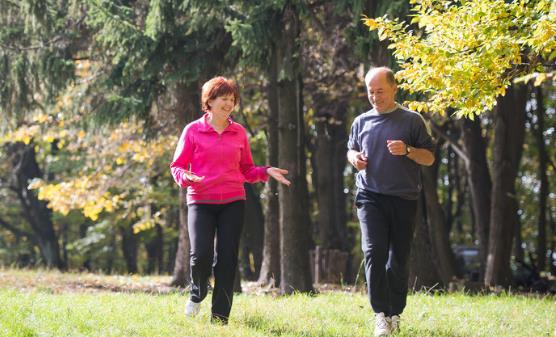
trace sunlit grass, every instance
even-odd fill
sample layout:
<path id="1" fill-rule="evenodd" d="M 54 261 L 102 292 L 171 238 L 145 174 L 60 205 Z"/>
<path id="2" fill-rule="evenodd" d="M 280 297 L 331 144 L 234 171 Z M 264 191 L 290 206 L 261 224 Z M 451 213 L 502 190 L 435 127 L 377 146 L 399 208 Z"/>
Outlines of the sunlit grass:
<path id="1" fill-rule="evenodd" d="M 200 315 L 195 318 L 185 317 L 183 313 L 186 296 L 179 292 L 156 293 L 147 289 L 147 293 L 135 290 L 131 292 L 95 291 L 80 291 L 75 287 L 64 290 L 59 285 L 55 287 L 46 283 L 39 287 L 20 287 L 5 283 L 0 285 L 0 336 L 232 336 L 373 336 L 372 316 L 366 296 L 360 293 L 334 292 L 311 296 L 299 294 L 286 297 L 276 297 L 269 295 L 242 294 L 235 297 L 229 326 L 222 326 L 210 324 L 210 296 L 203 303 Z M 402 332 L 397 336 L 556 336 L 556 304 L 555 297 L 495 295 L 472 296 L 461 293 L 446 295 L 431 295 L 419 293 L 408 297 L 408 305 L 402 317 Z M 44 280 L 80 279 L 78 274 L 62 274 L 42 272 Z M 30 271 L 13 271 L 21 277 L 22 283 L 33 278 L 39 278 L 38 274 Z M 147 284 L 170 280 L 164 277 L 150 279 Z M 12 272 L 8 270 L 0 270 L 0 281 Z M 145 279 L 138 277 L 128 277 L 140 284 L 145 284 Z M 95 275 L 97 282 L 102 282 L 103 277 Z M 106 278 L 106 283 L 115 282 L 110 278 Z"/>

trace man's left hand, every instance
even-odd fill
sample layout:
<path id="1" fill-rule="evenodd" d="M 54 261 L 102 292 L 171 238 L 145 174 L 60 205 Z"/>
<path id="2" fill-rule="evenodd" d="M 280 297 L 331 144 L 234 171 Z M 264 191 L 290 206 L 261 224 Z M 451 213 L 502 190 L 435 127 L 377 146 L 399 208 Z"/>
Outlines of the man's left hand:
<path id="1" fill-rule="evenodd" d="M 387 140 L 387 145 L 389 152 L 393 155 L 399 156 L 403 156 L 407 155 L 407 145 L 401 140 Z"/>

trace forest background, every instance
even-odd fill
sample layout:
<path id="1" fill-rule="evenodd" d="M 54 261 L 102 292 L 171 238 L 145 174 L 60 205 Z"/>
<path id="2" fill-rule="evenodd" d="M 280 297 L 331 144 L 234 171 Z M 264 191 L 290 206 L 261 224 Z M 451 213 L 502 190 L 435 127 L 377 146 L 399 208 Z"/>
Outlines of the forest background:
<path id="1" fill-rule="evenodd" d="M 553 279 L 556 274 L 555 112 L 556 5 L 550 1 L 307 1 L 281 0 L 253 2 L 149 0 L 145 1 L 0 0 L 0 263 L 5 266 L 53 268 L 107 273 L 172 274 L 172 285 L 187 286 L 188 262 L 187 210 L 183 195 L 170 176 L 169 166 L 178 136 L 185 125 L 200 116 L 200 85 L 217 74 L 235 79 L 241 87 L 241 103 L 232 116 L 247 128 L 256 163 L 288 168 L 293 186 L 247 185 L 248 202 L 241 248 L 240 278 L 278 286 L 282 293 L 313 290 L 314 283 L 360 281 L 361 256 L 358 223 L 353 210 L 354 172 L 345 160 L 347 136 L 352 119 L 369 108 L 362 76 L 372 64 L 392 66 L 400 83 L 399 101 L 422 113 L 430 125 L 437 145 L 435 165 L 422 169 L 423 184 L 412 257 L 411 287 L 514 286 L 546 292 L 555 290 Z"/>

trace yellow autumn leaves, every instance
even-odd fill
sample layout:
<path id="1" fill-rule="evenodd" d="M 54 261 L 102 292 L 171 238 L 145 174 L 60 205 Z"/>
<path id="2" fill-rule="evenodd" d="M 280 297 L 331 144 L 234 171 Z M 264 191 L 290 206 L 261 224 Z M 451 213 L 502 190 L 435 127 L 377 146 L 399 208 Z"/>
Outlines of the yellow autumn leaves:
<path id="1" fill-rule="evenodd" d="M 556 58 L 556 4 L 547 0 L 506 2 L 501 0 L 480 0 L 464 1 L 456 6 L 453 1 L 413 0 L 411 25 L 404 24 L 396 19 L 364 17 L 363 22 L 371 30 L 377 31 L 379 38 L 390 42 L 389 46 L 402 68 L 396 75 L 402 88 L 411 93 L 417 93 L 424 97 L 421 101 L 405 102 L 413 109 L 420 111 L 431 111 L 443 115 L 448 108 L 454 108 L 459 117 L 466 116 L 470 118 L 492 108 L 496 103 L 496 97 L 504 93 L 513 80 L 534 72 L 541 73 L 536 78 L 537 85 L 551 75 L 543 74 L 542 58 L 549 60 Z"/>
<path id="2" fill-rule="evenodd" d="M 142 136 L 142 129 L 137 123 L 124 123 L 116 128 L 85 137 L 72 146 L 72 150 L 84 154 L 79 156 L 81 168 L 69 179 L 62 182 L 48 183 L 42 180 L 35 180 L 30 184 L 29 188 L 38 190 L 38 197 L 42 200 L 48 200 L 48 207 L 66 216 L 73 209 L 81 210 L 84 215 L 93 220 L 97 220 L 102 212 L 112 212 L 123 205 L 122 202 L 126 200 L 129 195 L 129 190 L 142 185 L 141 178 L 148 179 L 149 173 L 158 174 L 154 168 L 156 162 L 166 163 L 175 137 L 162 137 L 146 141 Z M 145 197 L 140 190 L 133 197 Z"/>
<path id="3" fill-rule="evenodd" d="M 147 137 L 141 122 L 132 119 L 116 125 L 107 125 L 100 127 L 86 127 L 84 120 L 93 108 L 90 98 L 86 96 L 90 78 L 95 76 L 96 67 L 91 61 L 76 61 L 77 81 L 66 89 L 56 100 L 54 104 L 43 109 L 29 112 L 18 128 L 0 135 L 0 143 L 19 142 L 34 146 L 40 165 L 51 171 L 48 180 L 36 179 L 29 181 L 28 188 L 37 191 L 39 199 L 48 201 L 48 207 L 64 216 L 74 209 L 94 221 L 98 220 L 102 213 L 117 213 L 116 217 L 123 219 L 141 217 L 140 221 L 134 226 L 134 230 L 139 231 L 153 227 L 160 215 L 141 216 L 139 210 L 153 202 L 153 177 L 163 176 L 170 183 L 168 164 L 176 139 L 175 135 L 167 136 L 154 135 Z"/>

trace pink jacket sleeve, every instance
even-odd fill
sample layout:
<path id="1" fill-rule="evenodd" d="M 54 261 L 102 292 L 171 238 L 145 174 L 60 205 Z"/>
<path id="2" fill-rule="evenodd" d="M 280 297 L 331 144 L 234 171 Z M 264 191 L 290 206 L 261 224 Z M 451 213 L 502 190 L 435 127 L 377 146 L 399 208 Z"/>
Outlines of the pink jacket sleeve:
<path id="1" fill-rule="evenodd" d="M 184 173 L 189 170 L 191 160 L 193 151 L 193 144 L 189 130 L 190 126 L 186 126 L 183 131 L 180 137 L 174 154 L 173 161 L 170 165 L 172 175 L 175 181 L 180 187 L 185 188 L 192 183 L 186 178 Z"/>
<path id="2" fill-rule="evenodd" d="M 268 176 L 266 172 L 269 166 L 255 166 L 253 161 L 251 152 L 249 144 L 247 139 L 247 135 L 244 133 L 244 145 L 243 150 L 241 155 L 240 166 L 240 170 L 248 183 L 262 182 L 266 182 L 268 180 Z"/>

